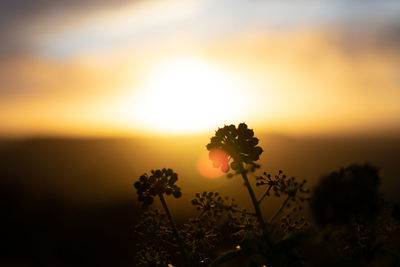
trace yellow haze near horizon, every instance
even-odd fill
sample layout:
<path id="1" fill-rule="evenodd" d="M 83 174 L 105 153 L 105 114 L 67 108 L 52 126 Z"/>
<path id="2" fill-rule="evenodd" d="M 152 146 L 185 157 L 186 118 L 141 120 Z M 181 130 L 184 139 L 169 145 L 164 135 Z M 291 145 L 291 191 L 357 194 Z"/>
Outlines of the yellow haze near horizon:
<path id="1" fill-rule="evenodd" d="M 302 30 L 281 34 L 251 33 L 237 37 L 234 41 L 194 43 L 176 40 L 147 47 L 136 47 L 124 46 L 117 50 L 106 53 L 89 53 L 62 60 L 54 60 L 37 57 L 13 59 L 0 63 L 0 69 L 6 78 L 2 85 L 26 88 L 21 95 L 13 95 L 0 102 L 1 135 L 102 135 L 164 135 L 208 132 L 224 124 L 247 122 L 251 127 L 266 131 L 288 134 L 322 134 L 385 131 L 397 130 L 400 120 L 400 93 L 395 59 L 400 57 L 398 51 L 365 50 L 350 56 L 335 46 L 331 35 L 317 30 Z"/>

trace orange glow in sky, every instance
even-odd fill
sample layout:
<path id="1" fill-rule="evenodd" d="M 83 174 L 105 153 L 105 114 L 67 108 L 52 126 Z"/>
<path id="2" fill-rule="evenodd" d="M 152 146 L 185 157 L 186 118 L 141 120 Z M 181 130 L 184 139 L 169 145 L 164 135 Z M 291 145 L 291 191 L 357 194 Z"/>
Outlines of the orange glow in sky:
<path id="1" fill-rule="evenodd" d="M 0 136 L 61 135 L 113 136 L 118 135 L 168 135 L 209 132 L 226 124 L 245 122 L 260 131 L 294 135 L 365 134 L 400 133 L 400 77 L 399 73 L 400 47 L 398 32 L 400 5 L 397 1 L 370 1 L 365 5 L 358 1 L 312 1 L 312 9 L 303 1 L 233 1 L 220 0 L 212 1 L 127 1 L 105 2 L 88 1 L 81 12 L 74 2 L 58 1 L 48 8 L 39 4 L 30 6 L 17 5 L 13 11 L 23 13 L 31 23 L 22 26 L 15 16 L 4 16 L 4 25 L 8 25 L 0 45 Z M 34 8 L 31 13 L 23 8 Z"/>

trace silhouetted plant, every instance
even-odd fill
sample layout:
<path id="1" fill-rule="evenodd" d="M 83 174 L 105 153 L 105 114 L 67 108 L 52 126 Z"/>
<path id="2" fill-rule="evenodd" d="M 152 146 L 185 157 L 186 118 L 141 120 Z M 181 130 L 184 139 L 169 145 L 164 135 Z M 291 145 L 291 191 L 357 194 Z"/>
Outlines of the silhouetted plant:
<path id="1" fill-rule="evenodd" d="M 235 202 L 235 200 L 227 196 L 223 197 L 217 192 L 206 192 L 200 193 L 196 193 L 196 198 L 192 200 L 192 204 L 196 207 L 197 210 L 201 211 L 199 217 L 203 216 L 216 217 L 221 217 L 224 212 L 242 212 L 238 210 L 238 206 Z"/>
<path id="2" fill-rule="evenodd" d="M 173 169 L 165 169 L 160 170 L 151 170 L 151 175 L 143 174 L 138 181 L 134 183 L 134 186 L 137 190 L 138 198 L 139 202 L 142 202 L 142 208 L 147 208 L 154 200 L 154 196 L 158 196 L 162 199 L 164 193 L 168 195 L 174 194 L 172 195 L 176 198 L 181 197 L 181 193 L 180 188 L 174 183 L 178 180 L 178 175 L 171 170 Z"/>
<path id="3" fill-rule="evenodd" d="M 141 246 L 136 256 L 136 266 L 171 266 L 176 263 L 175 253 L 179 250 L 182 257 L 184 266 L 218 266 L 222 264 L 237 266 L 239 261 L 245 266 L 302 266 L 305 261 L 312 266 L 320 266 L 329 263 L 333 266 L 341 265 L 350 266 L 364 266 L 381 262 L 400 263 L 400 246 L 387 241 L 396 233 L 400 233 L 399 218 L 399 206 L 386 203 L 377 191 L 380 181 L 378 168 L 368 164 L 349 166 L 322 178 L 311 199 L 309 198 L 310 190 L 306 188 L 306 180 L 299 180 L 293 177 L 289 178 L 280 170 L 275 176 L 265 172 L 259 176 L 255 172 L 261 167 L 257 162 L 263 152 L 253 131 L 243 123 L 237 126 L 231 125 L 218 129 L 207 146 L 214 167 L 219 168 L 230 178 L 236 175 L 241 176 L 250 196 L 255 212 L 253 213 L 239 207 L 235 200 L 216 192 L 204 192 L 196 194 L 191 203 L 198 212 L 196 218 L 191 218 L 178 229 L 167 206 L 164 195 L 172 195 L 178 199 L 182 194 L 176 183 L 179 176 L 170 169 L 152 170 L 150 175 L 143 174 L 134 185 L 137 190 L 138 200 L 146 210 L 154 201 L 154 197 L 158 196 L 165 212 L 154 210 L 144 212 L 140 221 L 134 228 Z M 260 206 L 270 197 L 282 198 L 282 204 L 266 224 Z M 310 223 L 300 214 L 309 199 L 314 217 L 319 228 L 310 228 Z M 217 256 L 213 250 L 220 245 L 223 239 L 226 244 L 228 235 L 231 249 Z M 317 256 L 307 254 L 307 248 L 325 253 L 326 259 L 313 262 L 312 258 Z M 248 177 L 254 177 L 255 186 L 264 189 L 264 193 L 257 199 Z M 322 250 L 321 241 L 327 248 Z M 299 254 L 299 249 L 303 249 L 303 255 Z"/>
<path id="4" fill-rule="evenodd" d="M 191 251 L 192 259 L 198 263 L 205 262 L 210 260 L 206 255 L 207 250 L 208 251 L 218 244 L 221 233 L 226 226 L 232 227 L 235 216 L 232 214 L 240 214 L 244 211 L 239 208 L 234 199 L 226 196 L 222 196 L 217 192 L 206 192 L 196 193 L 196 197 L 192 201 L 192 203 L 199 212 L 197 218 L 191 219 L 190 218 L 189 223 L 185 224 L 182 230 L 185 241 Z"/>
<path id="5" fill-rule="evenodd" d="M 168 221 L 167 215 L 159 210 L 155 209 L 146 211 L 142 214 L 138 223 L 135 227 L 136 238 L 140 247 L 151 246 L 154 248 L 157 247 L 161 249 L 165 249 L 170 246 L 176 247 L 175 242 L 174 244 L 175 239 L 173 231 Z"/>
<path id="6" fill-rule="evenodd" d="M 188 223 L 184 224 L 180 232 L 183 238 L 185 246 L 187 247 L 190 254 L 192 263 L 198 263 L 208 261 L 207 252 L 214 248 L 218 242 L 218 238 L 220 234 L 220 232 L 216 225 L 214 220 L 211 220 L 207 217 L 201 217 L 199 218 L 195 218 L 189 219 Z"/>
<path id="7" fill-rule="evenodd" d="M 241 175 L 247 188 L 253 204 L 257 218 L 263 230 L 265 230 L 266 226 L 257 200 L 252 187 L 248 179 L 247 174 L 249 171 L 253 171 L 260 166 L 256 163 L 263 151 L 261 147 L 257 145 L 259 141 L 258 138 L 254 137 L 254 131 L 248 128 L 245 123 L 241 123 L 236 129 L 235 125 L 224 126 L 223 128 L 219 128 L 211 139 L 206 148 L 210 151 L 209 154 L 210 160 L 212 160 L 215 167 L 220 167 L 222 171 L 227 172 L 229 171 L 229 166 L 235 173 Z M 222 153 L 218 151 L 222 151 L 227 155 L 223 157 L 219 157 L 220 153 Z"/>
<path id="8" fill-rule="evenodd" d="M 292 208 L 292 211 L 295 212 L 303 209 L 304 202 L 310 200 L 309 196 L 310 190 L 305 188 L 306 181 L 305 179 L 300 182 L 297 181 L 295 177 L 287 178 L 283 171 L 279 170 L 278 174 L 274 176 L 265 172 L 264 172 L 262 176 L 256 177 L 257 182 L 255 186 L 266 186 L 267 188 L 265 192 L 260 199 L 258 203 L 262 202 L 266 196 L 271 196 L 271 188 L 274 196 L 279 197 L 283 196 L 286 198 L 280 208 L 271 219 L 270 222 L 273 222 L 281 213 L 285 208 Z"/>
<path id="9" fill-rule="evenodd" d="M 281 242 L 289 242 L 292 237 L 284 237 L 283 239 L 273 240 L 272 234 L 276 232 L 272 224 L 285 208 L 293 207 L 288 213 L 295 212 L 303 208 L 303 202 L 309 199 L 309 190 L 305 188 L 306 180 L 299 182 L 293 177 L 289 179 L 279 171 L 279 174 L 273 177 L 265 172 L 263 176 L 256 177 L 256 186 L 265 186 L 268 188 L 258 201 L 248 178 L 248 174 L 257 170 L 260 166 L 257 162 L 263 150 L 258 146 L 258 138 L 254 137 L 254 131 L 249 129 L 245 123 L 241 123 L 237 128 L 233 125 L 226 126 L 219 128 L 211 139 L 207 147 L 209 151 L 209 157 L 213 162 L 214 167 L 219 168 L 223 171 L 228 172 L 228 177 L 232 177 L 237 174 L 241 175 L 248 190 L 255 212 L 255 217 L 243 210 L 239 215 L 230 214 L 230 224 L 235 231 L 233 235 L 238 239 L 240 245 L 243 249 L 239 251 L 229 251 L 214 261 L 212 266 L 219 264 L 236 257 L 247 255 L 258 255 L 260 258 L 254 264 L 269 264 L 283 262 L 272 253 Z M 260 207 L 261 204 L 265 198 L 271 195 L 271 189 L 276 197 L 286 196 L 282 205 L 271 219 L 268 225 L 265 222 Z M 283 230 L 286 234 L 290 232 L 300 231 L 304 229 L 307 224 L 305 221 L 300 224 L 297 220 L 293 221 L 287 222 L 287 227 Z M 298 260 L 297 257 L 292 263 Z M 290 220 L 287 216 L 285 220 Z M 268 258 L 264 257 L 269 254 Z"/>
<path id="10" fill-rule="evenodd" d="M 285 234 L 289 234 L 294 232 L 301 231 L 305 230 L 309 225 L 309 224 L 303 216 L 299 217 L 294 216 L 291 214 L 285 214 L 280 220 L 280 226 Z"/>
<path id="11" fill-rule="evenodd" d="M 326 176 L 321 179 L 319 184 L 314 190 L 311 205 L 312 210 L 317 223 L 322 227 L 334 224 L 350 224 L 355 220 L 359 222 L 367 220 L 374 220 L 378 214 L 381 207 L 381 198 L 378 193 L 378 188 L 380 181 L 379 172 L 377 168 L 368 164 L 362 165 L 353 165 L 341 169 Z"/>
<path id="12" fill-rule="evenodd" d="M 253 214 L 249 214 L 245 209 L 238 214 L 230 214 L 230 218 L 229 225 L 235 232 L 231 235 L 234 239 L 236 244 L 241 244 L 247 240 L 252 240 L 257 238 L 262 235 L 261 228 L 257 219 Z"/>
<path id="13" fill-rule="evenodd" d="M 164 194 L 168 195 L 172 194 L 175 198 L 179 198 L 182 195 L 179 187 L 175 184 L 178 179 L 178 174 L 174 173 L 172 169 L 164 169 L 160 170 L 151 170 L 151 175 L 145 174 L 141 175 L 138 181 L 134 183 L 134 187 L 137 189 L 138 199 L 142 204 L 142 208 L 147 208 L 154 201 L 153 197 L 158 196 L 169 220 L 170 225 L 173 231 L 176 241 L 177 242 L 185 264 L 186 266 L 190 266 L 190 260 L 187 254 L 183 243 L 179 234 L 175 223 L 169 210 L 164 198 Z"/>
<path id="14" fill-rule="evenodd" d="M 207 148 L 210 152 L 209 156 L 213 162 L 215 167 L 220 167 L 222 171 L 226 172 L 229 171 L 229 167 L 238 174 L 242 174 L 242 172 L 246 170 L 247 165 L 258 165 L 255 163 L 258 159 L 263 151 L 261 147 L 257 145 L 259 141 L 258 138 L 254 137 L 254 131 L 248 128 L 245 123 L 241 123 L 237 128 L 233 125 L 226 126 L 217 130 L 214 137 L 211 138 L 210 142 L 207 146 Z M 218 151 L 222 151 L 226 153 L 227 157 L 221 158 Z"/>
<path id="15" fill-rule="evenodd" d="M 382 258 L 382 255 L 391 254 L 400 261 L 399 254 L 393 253 L 387 242 L 392 234 L 400 227 L 391 215 L 392 210 L 389 204 L 383 200 L 378 191 L 381 179 L 377 168 L 369 164 L 358 165 L 357 164 L 345 167 L 322 178 L 314 191 L 311 204 L 311 209 L 318 225 L 321 227 L 321 232 L 330 245 L 336 248 L 338 255 L 344 258 L 355 260 L 359 264 L 366 265 Z"/>

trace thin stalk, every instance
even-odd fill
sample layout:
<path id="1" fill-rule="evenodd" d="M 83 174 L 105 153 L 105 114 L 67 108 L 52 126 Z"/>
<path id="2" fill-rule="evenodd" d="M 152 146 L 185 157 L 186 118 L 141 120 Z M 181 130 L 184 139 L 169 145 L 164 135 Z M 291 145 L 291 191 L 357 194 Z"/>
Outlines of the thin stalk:
<path id="1" fill-rule="evenodd" d="M 290 196 L 288 196 L 285 200 L 280 208 L 271 219 L 270 222 L 271 224 L 276 218 L 282 211 L 286 205 L 290 198 Z"/>
<path id="2" fill-rule="evenodd" d="M 245 185 L 247 188 L 253 204 L 258 222 L 260 223 L 263 230 L 264 232 L 266 228 L 266 225 L 263 218 L 258 201 L 257 200 L 253 190 L 248 180 L 246 172 L 242 171 L 241 174 L 244 181 Z"/>
<path id="3" fill-rule="evenodd" d="M 159 194 L 159 197 L 163 207 L 168 217 L 176 239 L 183 258 L 184 258 L 184 260 L 185 266 L 191 267 L 190 266 L 190 261 L 185 249 L 182 241 L 180 237 L 176 226 L 169 210 L 166 203 L 164 198 L 162 194 Z"/>
<path id="4" fill-rule="evenodd" d="M 266 191 L 260 199 L 259 201 L 258 199 L 258 204 L 260 205 L 263 199 L 268 195 L 269 195 L 270 189 L 272 188 L 271 184 Z"/>

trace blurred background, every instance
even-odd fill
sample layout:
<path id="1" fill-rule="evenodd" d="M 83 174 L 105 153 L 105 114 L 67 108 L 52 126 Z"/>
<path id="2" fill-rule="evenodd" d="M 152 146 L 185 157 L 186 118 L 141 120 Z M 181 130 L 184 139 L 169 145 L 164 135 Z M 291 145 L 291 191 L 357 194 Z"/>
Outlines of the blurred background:
<path id="1" fill-rule="evenodd" d="M 95 265 L 132 266 L 135 249 L 133 227 L 139 215 L 133 183 L 141 174 L 152 169 L 168 167 L 179 173 L 178 183 L 182 188 L 183 200 L 168 199 L 172 212 L 183 220 L 183 214 L 194 214 L 190 202 L 196 191 L 213 190 L 235 197 L 246 207 L 250 204 L 240 179 L 229 179 L 211 169 L 205 146 L 216 129 L 226 124 L 245 122 L 254 130 L 264 151 L 261 157 L 262 170 L 274 173 L 281 169 L 290 176 L 308 179 L 310 186 L 314 186 L 320 176 L 352 163 L 371 162 L 382 169 L 382 193 L 390 200 L 398 201 L 399 184 L 400 120 L 400 1 L 349 0 L 245 0 L 114 0 L 58 0 L 46 1 L 1 0 L 0 5 L 0 179 L 0 203 L 3 214 L 1 232 L 4 249 L 0 254 L 0 265 L 36 266 Z M 264 206 L 267 215 L 279 201 L 274 199 L 270 206 Z"/>

